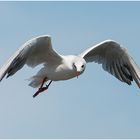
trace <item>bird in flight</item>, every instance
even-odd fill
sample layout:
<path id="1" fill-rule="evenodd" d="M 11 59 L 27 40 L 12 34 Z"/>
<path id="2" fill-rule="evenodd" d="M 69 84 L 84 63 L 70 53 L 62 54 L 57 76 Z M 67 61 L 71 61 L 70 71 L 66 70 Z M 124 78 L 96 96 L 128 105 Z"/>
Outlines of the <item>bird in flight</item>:
<path id="1" fill-rule="evenodd" d="M 61 55 L 52 48 L 51 37 L 48 35 L 44 35 L 32 39 L 28 41 L 19 48 L 0 69 L 0 82 L 6 75 L 7 79 L 8 77 L 13 75 L 19 70 L 26 64 L 30 67 L 34 68 L 38 65 L 43 64 L 43 67 L 39 70 L 37 74 L 33 76 L 29 79 L 30 81 L 29 86 L 33 87 L 34 88 L 38 88 L 37 92 L 32 96 L 35 97 L 40 93 L 48 89 L 48 88 L 52 82 L 52 81 L 67 80 L 72 78 L 77 77 L 83 73 L 86 68 L 86 64 L 92 62 L 99 63 L 97 64 L 102 64 L 103 69 L 111 74 L 121 81 L 126 83 L 131 86 L 131 82 L 134 80 L 139 88 L 140 88 L 140 70 L 138 66 L 134 61 L 132 57 L 127 53 L 129 52 L 118 43 L 112 40 L 106 40 L 92 47 L 87 49 L 78 55 Z M 48 84 L 46 86 L 45 84 L 48 80 Z"/>

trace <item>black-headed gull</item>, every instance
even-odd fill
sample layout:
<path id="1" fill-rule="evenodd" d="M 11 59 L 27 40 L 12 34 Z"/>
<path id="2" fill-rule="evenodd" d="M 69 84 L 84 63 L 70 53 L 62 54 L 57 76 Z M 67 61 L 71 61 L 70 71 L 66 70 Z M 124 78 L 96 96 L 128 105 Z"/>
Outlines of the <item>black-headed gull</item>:
<path id="1" fill-rule="evenodd" d="M 52 82 L 52 81 L 67 80 L 78 76 L 83 73 L 86 67 L 86 63 L 91 62 L 96 62 L 100 64 L 102 64 L 103 69 L 113 75 L 118 79 L 123 82 L 128 83 L 126 84 L 130 85 L 134 78 L 134 80 L 140 89 L 140 70 L 139 68 L 134 61 L 125 48 L 122 48 L 120 44 L 112 40 L 106 40 L 86 50 L 80 54 L 78 55 L 66 55 L 66 56 L 58 54 L 52 47 L 51 41 L 51 37 L 47 35 L 43 35 L 32 39 L 28 41 L 17 51 L 15 53 L 2 67 L 0 70 L 0 82 L 7 74 L 7 79 L 10 75 L 11 76 L 17 72 L 19 70 L 26 64 L 32 68 L 40 64 L 43 64 L 43 66 L 38 73 L 34 76 L 30 78 L 30 82 L 31 81 L 29 85 L 34 88 L 39 88 L 37 92 L 32 96 L 35 97 L 40 93 L 46 90 Z M 48 81 L 50 81 L 48 85 L 44 86 L 44 84 Z"/>

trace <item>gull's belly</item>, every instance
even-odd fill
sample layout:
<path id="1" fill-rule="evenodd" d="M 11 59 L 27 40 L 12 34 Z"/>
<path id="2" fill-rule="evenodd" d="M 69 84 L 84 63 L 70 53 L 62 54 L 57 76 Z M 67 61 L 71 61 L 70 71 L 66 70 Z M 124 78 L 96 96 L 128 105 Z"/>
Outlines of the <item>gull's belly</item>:
<path id="1" fill-rule="evenodd" d="M 48 68 L 46 72 L 48 79 L 55 81 L 64 80 L 72 79 L 70 78 L 76 77 L 76 74 L 74 70 L 72 70 L 65 68 L 63 68 L 59 67 L 61 68 L 56 68 L 55 70 L 55 68 L 50 70 L 50 68 L 48 71 Z"/>
<path id="2" fill-rule="evenodd" d="M 76 76 L 73 71 L 64 71 L 62 72 L 55 72 L 52 74 L 47 74 L 48 79 L 55 81 L 62 80 L 67 80 L 72 78 Z"/>

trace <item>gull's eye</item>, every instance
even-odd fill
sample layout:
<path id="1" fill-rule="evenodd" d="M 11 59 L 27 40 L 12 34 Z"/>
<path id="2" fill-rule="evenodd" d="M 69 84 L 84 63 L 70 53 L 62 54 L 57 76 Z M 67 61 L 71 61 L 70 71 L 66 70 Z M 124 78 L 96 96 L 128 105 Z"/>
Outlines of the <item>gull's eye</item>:
<path id="1" fill-rule="evenodd" d="M 83 68 L 84 68 L 84 65 L 80 66 Z"/>

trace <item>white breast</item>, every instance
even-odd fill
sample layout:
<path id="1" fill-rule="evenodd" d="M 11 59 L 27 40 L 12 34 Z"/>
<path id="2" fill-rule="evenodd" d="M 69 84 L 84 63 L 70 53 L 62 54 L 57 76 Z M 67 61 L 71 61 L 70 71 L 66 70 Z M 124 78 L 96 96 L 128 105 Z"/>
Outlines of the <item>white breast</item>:
<path id="1" fill-rule="evenodd" d="M 69 67 L 65 66 L 67 65 L 62 64 L 56 67 L 52 66 L 54 67 L 48 66 L 46 66 L 46 74 L 48 78 L 49 79 L 54 81 L 63 80 L 67 80 L 72 78 L 76 76 L 76 75 L 73 69 L 69 69 Z"/>

